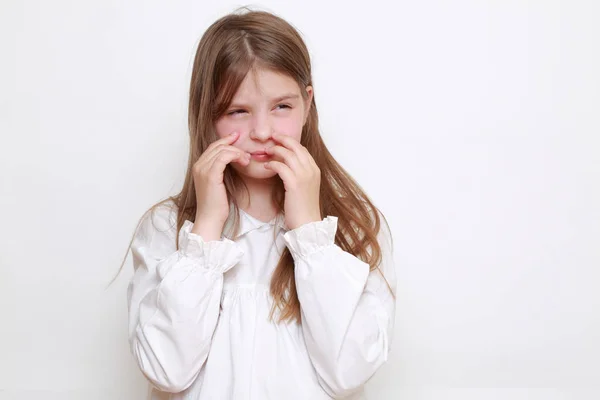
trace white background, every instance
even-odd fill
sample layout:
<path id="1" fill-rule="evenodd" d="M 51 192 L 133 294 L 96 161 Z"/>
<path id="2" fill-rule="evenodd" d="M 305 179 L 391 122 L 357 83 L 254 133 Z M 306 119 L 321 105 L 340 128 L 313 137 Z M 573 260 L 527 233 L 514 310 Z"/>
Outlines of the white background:
<path id="1" fill-rule="evenodd" d="M 388 217 L 394 235 L 399 287 L 396 331 L 391 359 L 367 385 L 371 399 L 441 400 L 502 399 L 599 399 L 600 389 L 600 7 L 597 1 L 429 1 L 359 3 L 312 1 L 252 3 L 285 18 L 300 30 L 312 54 L 316 95 L 324 141 Z M 123 258 L 137 220 L 150 205 L 180 189 L 187 160 L 187 96 L 192 60 L 200 36 L 213 21 L 243 3 L 190 1 L 30 1 L 2 0 L 0 11 L 0 200 L 2 228 L 0 232 L 0 400 L 143 399 L 147 387 L 127 349 L 125 288 L 132 273 L 130 260 L 114 285 L 104 290 Z"/>

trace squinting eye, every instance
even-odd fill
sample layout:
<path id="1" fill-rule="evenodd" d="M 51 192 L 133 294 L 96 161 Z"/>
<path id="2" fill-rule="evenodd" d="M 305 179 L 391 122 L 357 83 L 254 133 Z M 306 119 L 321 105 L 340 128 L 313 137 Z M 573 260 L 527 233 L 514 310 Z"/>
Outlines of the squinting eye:
<path id="1" fill-rule="evenodd" d="M 239 114 L 247 112 L 246 111 L 242 109 L 238 109 L 227 113 L 227 115 L 234 115 Z M 290 106 L 286 104 L 281 104 L 276 107 L 288 108 L 286 109 L 291 109 L 291 106 Z"/>

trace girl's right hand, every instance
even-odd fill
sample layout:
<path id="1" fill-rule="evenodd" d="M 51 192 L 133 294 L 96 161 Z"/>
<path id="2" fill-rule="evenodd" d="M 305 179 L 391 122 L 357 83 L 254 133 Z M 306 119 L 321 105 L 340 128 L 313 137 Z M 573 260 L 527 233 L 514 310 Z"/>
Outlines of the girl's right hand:
<path id="1" fill-rule="evenodd" d="M 237 140 L 239 134 L 235 132 L 210 144 L 198 159 L 192 168 L 197 203 L 195 223 L 192 232 L 199 234 L 207 241 L 219 239 L 223 226 L 229 215 L 229 204 L 223 179 L 225 167 L 231 162 L 236 162 L 244 166 L 248 165 L 250 161 L 250 154 L 231 145 Z"/>

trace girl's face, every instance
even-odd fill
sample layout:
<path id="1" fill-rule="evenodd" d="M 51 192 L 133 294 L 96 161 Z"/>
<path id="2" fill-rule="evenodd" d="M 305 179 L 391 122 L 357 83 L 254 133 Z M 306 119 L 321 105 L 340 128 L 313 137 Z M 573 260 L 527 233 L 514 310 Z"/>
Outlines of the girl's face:
<path id="1" fill-rule="evenodd" d="M 307 100 L 303 99 L 298 85 L 293 79 L 286 75 L 266 69 L 258 68 L 255 74 L 250 71 L 241 84 L 225 114 L 215 122 L 215 128 L 218 136 L 222 138 L 233 132 L 238 132 L 240 136 L 233 146 L 250 153 L 261 151 L 276 144 L 272 137 L 274 131 L 289 136 L 300 142 L 302 128 L 308 115 L 313 93 L 311 85 L 307 87 Z M 266 160 L 252 157 L 250 163 L 245 167 L 235 162 L 229 163 L 240 175 L 255 179 L 268 179 L 278 174 L 274 171 L 264 168 L 263 164 Z"/>

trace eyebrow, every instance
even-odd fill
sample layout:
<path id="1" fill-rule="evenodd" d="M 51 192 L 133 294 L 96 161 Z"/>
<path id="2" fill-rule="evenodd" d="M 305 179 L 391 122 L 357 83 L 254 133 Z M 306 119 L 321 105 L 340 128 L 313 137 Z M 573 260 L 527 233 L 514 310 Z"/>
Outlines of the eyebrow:
<path id="1" fill-rule="evenodd" d="M 276 103 L 286 100 L 294 100 L 300 98 L 299 94 L 288 93 L 290 94 L 285 94 L 281 96 L 271 99 L 271 102 Z M 240 103 L 232 103 L 230 107 L 230 108 L 241 107 L 246 107 Z"/>

